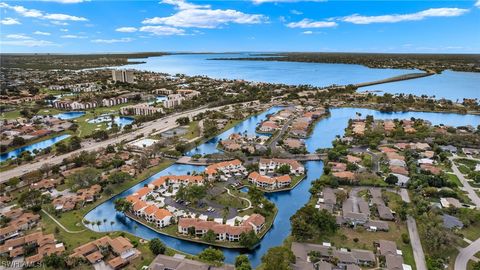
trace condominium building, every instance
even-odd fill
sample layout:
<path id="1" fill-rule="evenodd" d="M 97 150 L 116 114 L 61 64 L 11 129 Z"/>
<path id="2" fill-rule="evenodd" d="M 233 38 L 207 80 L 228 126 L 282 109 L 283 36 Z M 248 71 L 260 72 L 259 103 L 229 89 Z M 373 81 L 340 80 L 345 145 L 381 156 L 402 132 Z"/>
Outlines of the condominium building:
<path id="1" fill-rule="evenodd" d="M 120 109 L 120 113 L 124 115 L 152 115 L 158 113 L 163 113 L 163 112 L 162 108 L 159 108 L 151 106 L 146 103 L 141 103 L 143 104 L 139 104 L 123 107 Z"/>
<path id="2" fill-rule="evenodd" d="M 129 83 L 133 83 L 134 81 L 134 72 L 130 70 L 112 70 L 112 77 L 113 81 L 117 82 L 117 81 Z"/>

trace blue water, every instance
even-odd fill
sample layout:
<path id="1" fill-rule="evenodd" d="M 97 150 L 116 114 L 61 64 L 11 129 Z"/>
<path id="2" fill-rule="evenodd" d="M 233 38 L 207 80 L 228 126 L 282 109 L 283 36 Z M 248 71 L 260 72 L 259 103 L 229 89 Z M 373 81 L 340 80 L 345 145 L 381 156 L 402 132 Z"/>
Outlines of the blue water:
<path id="1" fill-rule="evenodd" d="M 154 101 L 147 102 L 149 103 L 147 104 L 151 105 L 155 103 L 155 102 L 158 103 L 162 103 L 162 102 L 167 100 L 168 98 L 165 96 L 157 96 Z"/>
<path id="2" fill-rule="evenodd" d="M 53 116 L 63 120 L 68 120 L 77 118 L 82 116 L 85 115 L 85 112 L 81 111 L 69 111 L 71 112 L 66 112 L 60 113 L 56 115 Z"/>
<path id="3" fill-rule="evenodd" d="M 258 82 L 281 83 L 293 85 L 306 84 L 317 86 L 325 86 L 333 84 L 343 85 L 347 84 L 374 81 L 400 75 L 420 71 L 404 69 L 374 69 L 359 65 L 343 64 L 262 61 L 210 60 L 207 59 L 222 57 L 226 58 L 233 57 L 250 57 L 248 53 L 241 54 L 196 54 L 172 55 L 157 57 L 151 57 L 140 60 L 147 62 L 143 64 L 122 66 L 121 68 L 129 68 L 174 74 L 180 73 L 188 75 L 203 75 L 214 78 L 239 79 Z M 382 90 L 388 93 L 425 94 L 429 96 L 443 97 L 453 100 L 464 98 L 480 98 L 480 73 L 446 71 L 441 74 L 423 78 L 373 86 L 359 90 Z"/>
<path id="4" fill-rule="evenodd" d="M 463 98 L 475 98 L 480 99 L 480 73 L 466 72 L 457 72 L 448 70 L 438 74 L 411 80 L 401 81 L 378 85 L 361 88 L 358 91 L 375 90 L 380 90 L 389 93 L 405 93 L 417 95 L 422 95 L 435 96 L 435 98 L 445 98 L 461 102 Z"/>
<path id="5" fill-rule="evenodd" d="M 442 124 L 452 126 L 460 126 L 471 125 L 475 127 L 480 124 L 480 115 L 466 115 L 450 113 L 415 112 L 397 112 L 387 113 L 369 109 L 357 108 L 335 108 L 330 110 L 331 116 L 320 121 L 315 127 L 310 138 L 305 140 L 306 147 L 309 152 L 315 152 L 316 149 L 330 147 L 332 142 L 337 135 L 343 136 L 345 127 L 348 125 L 348 120 L 356 117 L 356 113 L 360 113 L 362 117 L 369 115 L 373 115 L 375 119 L 410 119 L 411 117 L 424 119 L 429 121 L 434 125 Z M 318 139 L 318 134 L 322 134 L 322 139 Z"/>
<path id="6" fill-rule="evenodd" d="M 266 135 L 264 134 L 260 134 L 256 132 L 256 126 L 261 122 L 266 119 L 268 114 L 273 114 L 278 111 L 282 109 L 282 107 L 273 107 L 260 114 L 251 117 L 240 123 L 232 128 L 217 136 L 211 139 L 205 143 L 186 153 L 188 155 L 201 154 L 203 155 L 218 152 L 218 150 L 216 147 L 219 141 L 227 139 L 231 134 L 236 133 L 245 133 L 249 135 Z"/>
<path id="7" fill-rule="evenodd" d="M 69 137 L 71 136 L 67 134 L 63 135 L 62 135 L 55 137 L 29 145 L 16 149 L 6 153 L 0 155 L 0 162 L 2 162 L 10 158 L 16 158 L 21 153 L 25 151 L 29 151 L 33 156 L 33 151 L 35 150 L 39 150 L 39 151 L 48 147 L 50 147 L 56 143 Z"/>
<path id="8" fill-rule="evenodd" d="M 159 176 L 170 174 L 183 174 L 194 171 L 201 172 L 205 168 L 201 166 L 181 165 L 175 164 L 100 205 L 87 214 L 86 219 L 92 221 L 107 219 L 107 223 L 99 227 L 91 226 L 90 228 L 96 231 L 108 231 L 117 230 L 126 231 L 146 239 L 159 238 L 169 246 L 187 253 L 196 254 L 208 246 L 177 239 L 156 233 L 122 214 L 114 212 L 114 202 L 116 198 L 124 197 L 132 193 L 139 188 L 152 181 Z M 266 194 L 267 198 L 276 204 L 279 210 L 273 226 L 263 239 L 257 248 L 247 253 L 254 268 L 260 264 L 262 255 L 271 247 L 281 245 L 283 241 L 290 233 L 290 217 L 308 201 L 310 195 L 308 191 L 312 181 L 320 177 L 323 172 L 323 163 L 319 161 L 306 162 L 307 176 L 295 189 L 290 191 Z M 407 113 L 382 113 L 374 110 L 351 108 L 331 109 L 331 116 L 318 122 L 310 138 L 306 140 L 307 149 L 311 152 L 320 147 L 330 147 L 332 141 L 336 135 L 342 135 L 347 124 L 348 119 L 355 116 L 358 111 L 364 116 L 370 114 L 378 118 L 407 118 L 414 117 L 423 118 L 430 121 L 434 124 L 444 123 L 450 125 L 475 125 L 480 124 L 480 116 L 454 114 L 424 113 L 411 112 Z M 193 150 L 188 154 L 201 153 L 211 153 L 216 152 L 215 145 L 220 138 L 225 138 L 233 132 L 242 132 L 247 131 L 248 134 L 254 134 L 256 125 L 265 118 L 267 114 L 277 112 L 282 107 L 273 107 L 265 112 L 248 119 L 204 144 Z M 239 251 L 226 249 L 222 249 L 228 263 L 233 263 Z M 114 225 L 110 227 L 110 221 L 115 221 Z"/>
<path id="9" fill-rule="evenodd" d="M 243 187 L 239 190 L 244 193 L 248 193 L 249 192 L 249 188 L 247 187 Z"/>
<path id="10" fill-rule="evenodd" d="M 124 127 L 125 125 L 132 124 L 134 121 L 134 119 L 130 117 L 118 116 L 117 115 L 114 119 L 115 124 L 116 124 L 120 127 Z M 88 120 L 88 123 L 95 124 L 106 122 L 109 122 L 109 127 L 111 120 L 110 115 L 102 115 L 93 119 Z"/>

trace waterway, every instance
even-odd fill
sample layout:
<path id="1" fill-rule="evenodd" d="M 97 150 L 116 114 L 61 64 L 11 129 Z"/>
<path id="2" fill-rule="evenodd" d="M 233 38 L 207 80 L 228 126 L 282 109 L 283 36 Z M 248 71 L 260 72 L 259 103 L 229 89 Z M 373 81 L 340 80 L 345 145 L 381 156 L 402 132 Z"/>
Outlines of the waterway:
<path id="1" fill-rule="evenodd" d="M 311 63 L 274 61 L 223 60 L 208 60 L 214 58 L 252 57 L 250 53 L 242 53 L 240 54 L 180 54 L 155 57 L 144 59 L 130 59 L 147 62 L 142 64 L 129 65 L 118 67 L 167 73 L 171 74 L 202 75 L 219 79 L 240 79 L 258 82 L 280 83 L 292 85 L 307 84 L 315 86 L 326 86 L 334 84 L 343 85 L 374 81 L 405 74 L 422 71 L 407 69 L 379 69 L 369 68 L 361 65 L 347 64 Z M 480 98 L 480 73 L 446 71 L 441 74 L 415 79 L 372 86 L 360 89 L 360 91 L 369 90 L 378 90 L 388 93 L 401 93 L 434 96 L 438 98 L 445 98 L 455 100 L 465 98 Z"/>
<path id="2" fill-rule="evenodd" d="M 71 111 L 67 112 L 63 112 L 53 116 L 62 120 L 69 120 L 81 117 L 81 116 L 85 115 L 86 112 L 82 111 Z"/>
<path id="3" fill-rule="evenodd" d="M 23 152 L 25 151 L 29 151 L 33 156 L 34 154 L 34 150 L 35 150 L 39 151 L 52 146 L 56 143 L 69 137 L 71 136 L 67 134 L 64 135 L 57 136 L 43 141 L 41 141 L 33 144 L 18 148 L 9 152 L 0 155 L 0 162 L 2 162 L 6 160 L 11 158 L 15 158 Z"/>
<path id="4" fill-rule="evenodd" d="M 134 119 L 130 117 L 119 116 L 115 116 L 114 119 L 115 124 L 122 128 L 123 127 L 126 125 L 131 124 L 134 122 Z M 110 128 L 111 124 L 111 117 L 109 114 L 105 114 L 97 117 L 93 119 L 88 120 L 88 123 L 95 124 L 101 123 L 108 122 L 108 128 Z"/>
<path id="5" fill-rule="evenodd" d="M 99 227 L 90 225 L 90 228 L 96 231 L 126 231 L 146 239 L 159 238 L 170 247 L 191 254 L 197 254 L 207 247 L 202 244 L 193 243 L 160 234 L 136 222 L 120 213 L 115 213 L 114 204 L 115 199 L 126 196 L 162 175 L 177 175 L 195 171 L 203 171 L 204 166 L 196 166 L 175 164 L 103 203 L 87 214 L 86 219 L 92 221 L 108 219 L 105 223 Z M 310 195 L 308 191 L 312 181 L 320 177 L 323 172 L 323 163 L 319 161 L 311 161 L 304 164 L 307 170 L 306 178 L 293 190 L 282 192 L 266 194 L 267 198 L 276 204 L 279 211 L 271 229 L 265 236 L 258 247 L 247 254 L 254 268 L 259 265 L 262 257 L 269 248 L 280 245 L 290 233 L 290 217 L 308 201 Z M 428 120 L 434 124 L 443 123 L 456 126 L 463 125 L 480 125 L 480 116 L 453 114 L 427 113 L 414 112 L 402 113 L 384 113 L 372 110 L 352 108 L 331 109 L 331 116 L 318 122 L 310 138 L 306 142 L 309 152 L 321 147 L 330 147 L 332 141 L 336 135 L 342 135 L 347 124 L 349 118 L 355 117 L 357 112 L 365 116 L 370 114 L 379 119 L 404 118 L 416 117 Z M 255 134 L 255 127 L 270 113 L 274 113 L 282 108 L 274 107 L 261 114 L 248 118 L 231 129 L 221 134 L 188 153 L 191 155 L 197 153 L 203 154 L 217 152 L 215 146 L 220 138 L 226 138 L 233 132 L 246 132 L 251 135 Z M 233 263 L 239 251 L 226 249 L 222 249 L 227 263 Z M 115 223 L 110 225 L 111 220 Z"/>

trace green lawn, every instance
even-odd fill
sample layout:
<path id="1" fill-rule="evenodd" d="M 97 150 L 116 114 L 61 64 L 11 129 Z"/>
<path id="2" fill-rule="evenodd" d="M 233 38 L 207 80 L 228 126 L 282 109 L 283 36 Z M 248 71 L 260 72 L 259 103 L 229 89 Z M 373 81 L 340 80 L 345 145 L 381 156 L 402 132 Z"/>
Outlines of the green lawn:
<path id="1" fill-rule="evenodd" d="M 455 174 L 452 174 L 448 173 L 447 175 L 449 179 L 450 182 L 451 180 L 451 182 L 456 184 L 459 187 L 463 187 L 463 185 Z"/>
<path id="2" fill-rule="evenodd" d="M 193 121 L 188 124 L 188 130 L 182 137 L 188 140 L 190 140 L 199 137 L 200 135 L 199 121 Z"/>

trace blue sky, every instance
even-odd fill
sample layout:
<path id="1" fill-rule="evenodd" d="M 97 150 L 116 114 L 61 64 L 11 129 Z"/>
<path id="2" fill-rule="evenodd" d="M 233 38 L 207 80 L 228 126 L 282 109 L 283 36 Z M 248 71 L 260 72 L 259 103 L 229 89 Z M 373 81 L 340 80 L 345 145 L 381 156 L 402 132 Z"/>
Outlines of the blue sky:
<path id="1" fill-rule="evenodd" d="M 0 52 L 55 52 L 60 53 L 168 51 L 222 52 L 235 51 L 320 51 L 365 52 L 480 53 L 480 0 L 472 1 L 336 1 L 260 0 L 230 1 L 182 1 L 176 0 L 142 1 L 49 0 L 33 1 L 0 1 Z"/>

